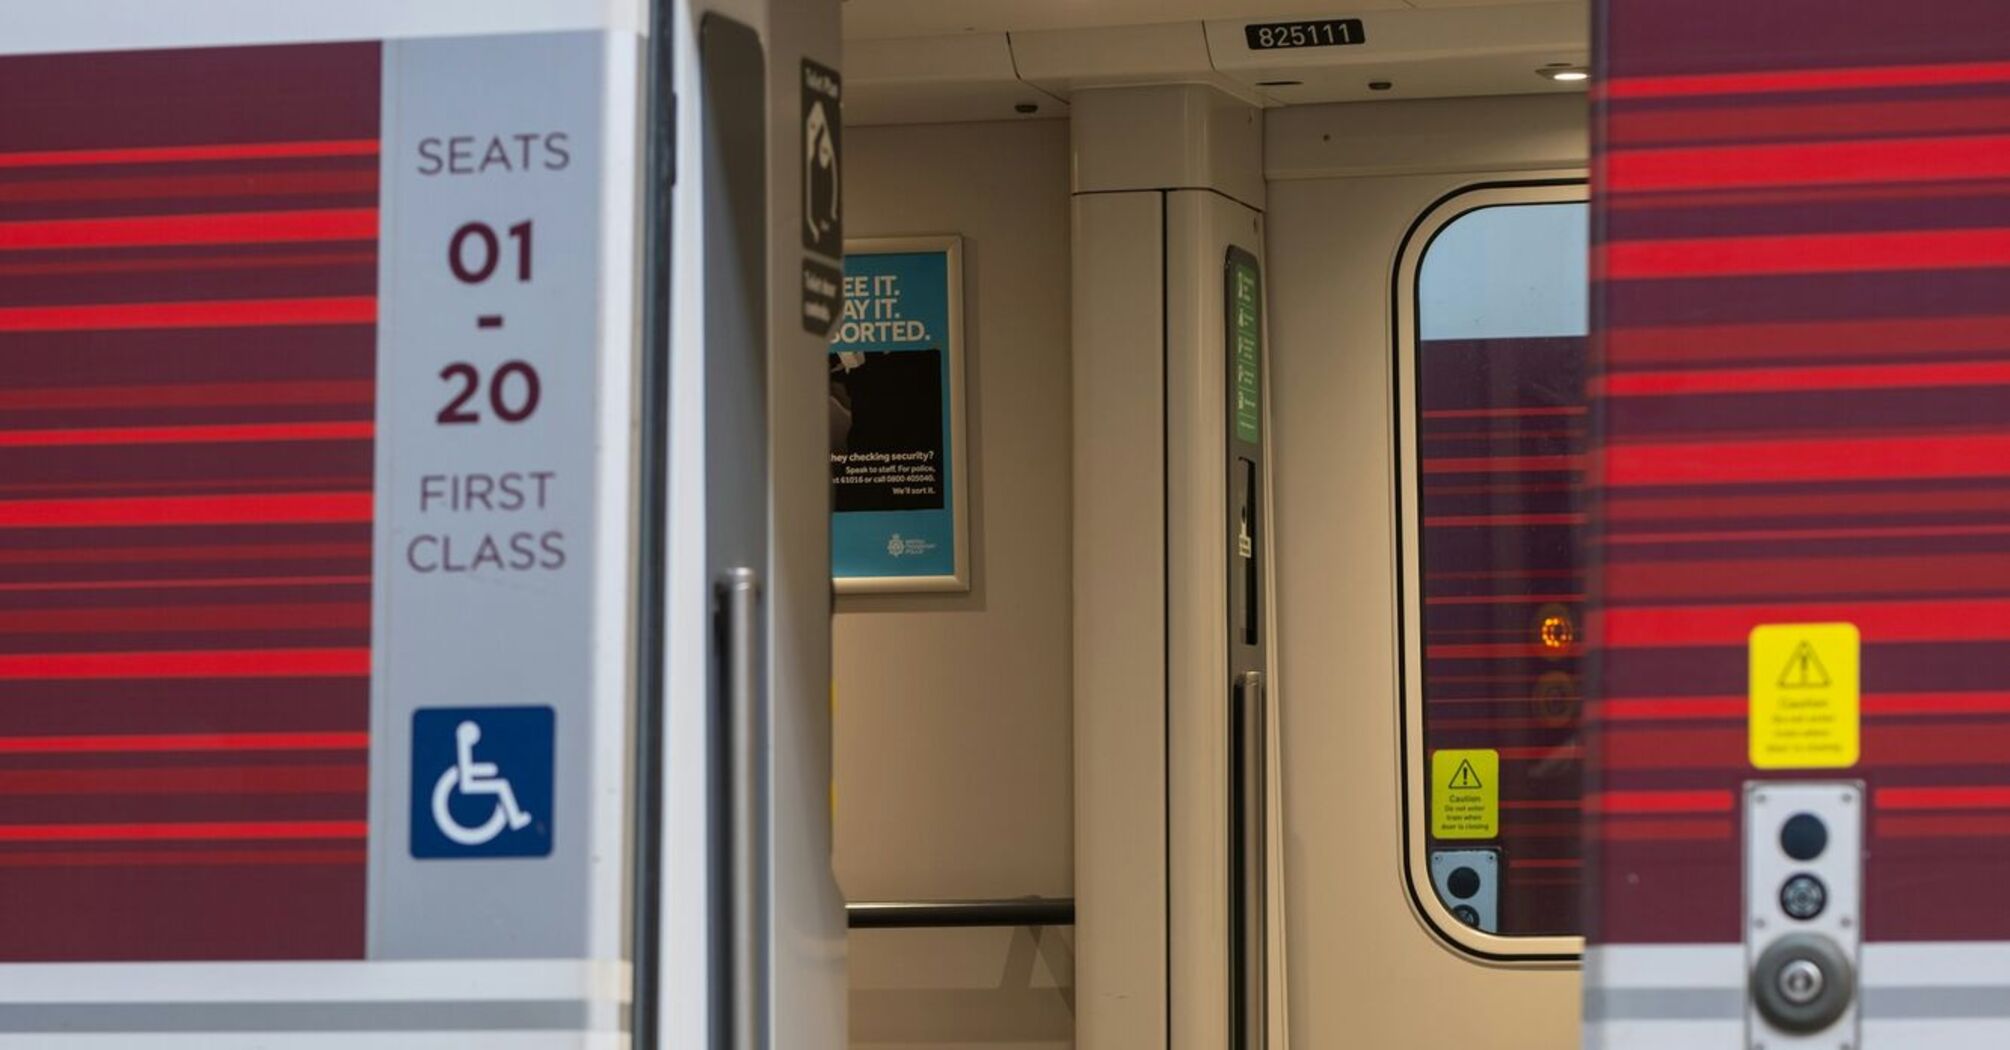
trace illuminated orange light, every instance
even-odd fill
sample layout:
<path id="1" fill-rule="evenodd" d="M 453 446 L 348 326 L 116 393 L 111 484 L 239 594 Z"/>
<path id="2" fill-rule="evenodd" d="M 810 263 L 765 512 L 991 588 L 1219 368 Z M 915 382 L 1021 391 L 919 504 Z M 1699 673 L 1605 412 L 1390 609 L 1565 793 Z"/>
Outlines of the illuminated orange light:
<path id="1" fill-rule="evenodd" d="M 1538 628 L 1538 635 L 1541 645 L 1548 649 L 1559 650 L 1568 647 L 1574 640 L 1574 626 L 1567 616 L 1554 614 L 1543 617 Z"/>

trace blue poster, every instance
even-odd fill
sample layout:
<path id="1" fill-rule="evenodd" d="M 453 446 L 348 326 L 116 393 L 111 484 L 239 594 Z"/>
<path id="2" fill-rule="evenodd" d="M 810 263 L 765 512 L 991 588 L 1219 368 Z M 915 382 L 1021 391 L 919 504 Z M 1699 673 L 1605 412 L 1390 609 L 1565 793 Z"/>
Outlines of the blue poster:
<path id="1" fill-rule="evenodd" d="M 967 587 L 962 561 L 961 497 L 956 476 L 960 450 L 959 258 L 955 239 L 897 243 L 904 251 L 852 245 L 845 256 L 842 318 L 834 330 L 830 351 L 830 412 L 833 575 L 842 590 L 961 589 Z"/>

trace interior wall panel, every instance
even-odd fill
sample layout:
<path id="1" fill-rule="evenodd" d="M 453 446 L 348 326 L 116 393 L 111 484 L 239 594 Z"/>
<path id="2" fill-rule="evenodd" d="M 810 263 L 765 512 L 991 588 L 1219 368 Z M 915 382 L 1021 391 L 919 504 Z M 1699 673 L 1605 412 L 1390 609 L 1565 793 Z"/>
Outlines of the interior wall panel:
<path id="1" fill-rule="evenodd" d="M 836 605 L 833 664 L 837 727 L 837 870 L 848 900 L 889 900 L 1071 895 L 1073 887 L 1070 479 L 1071 389 L 1067 124 L 1044 121 L 846 128 L 847 234 L 856 237 L 960 233 L 964 239 L 967 427 L 973 586 L 966 594 L 846 595 Z M 1018 929 L 860 931 L 851 936 L 851 1046 L 1060 1050 L 1073 1045 L 1074 930 Z"/>

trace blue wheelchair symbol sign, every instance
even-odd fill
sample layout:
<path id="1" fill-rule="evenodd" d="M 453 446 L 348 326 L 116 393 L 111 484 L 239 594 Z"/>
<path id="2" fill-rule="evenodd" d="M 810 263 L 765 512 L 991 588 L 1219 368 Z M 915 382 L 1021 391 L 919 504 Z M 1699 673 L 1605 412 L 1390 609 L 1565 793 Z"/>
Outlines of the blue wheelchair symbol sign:
<path id="1" fill-rule="evenodd" d="M 554 740 L 555 711 L 549 706 L 418 709 L 413 716 L 411 800 L 411 854 L 420 859 L 542 857 L 552 851 Z"/>

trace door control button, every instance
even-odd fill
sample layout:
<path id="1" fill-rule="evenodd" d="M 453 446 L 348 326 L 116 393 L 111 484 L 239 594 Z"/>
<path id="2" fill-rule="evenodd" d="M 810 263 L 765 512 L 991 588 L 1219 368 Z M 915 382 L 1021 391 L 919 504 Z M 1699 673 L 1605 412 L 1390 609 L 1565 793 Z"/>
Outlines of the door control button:
<path id="1" fill-rule="evenodd" d="M 1481 879 L 1477 872 L 1469 867 L 1460 867 L 1451 872 L 1446 879 L 1447 890 L 1455 898 L 1462 901 L 1471 899 L 1481 888 Z"/>
<path id="2" fill-rule="evenodd" d="M 1780 833 L 1780 845 L 1785 854 L 1798 862 L 1810 862 L 1821 856 L 1827 848 L 1829 836 L 1828 828 L 1821 818 L 1811 813 L 1799 813 L 1790 818 L 1782 825 Z"/>
<path id="3" fill-rule="evenodd" d="M 1811 874 L 1802 873 L 1791 876 L 1783 885 L 1780 891 L 1780 904 L 1783 911 L 1795 920 L 1808 921 L 1817 918 L 1825 910 L 1827 902 L 1827 887 L 1819 878 Z"/>
<path id="4" fill-rule="evenodd" d="M 1825 979 L 1819 966 L 1807 959 L 1797 959 L 1788 963 L 1781 971 L 1778 980 L 1779 990 L 1786 1001 L 1797 1006 L 1804 1006 L 1818 998 L 1825 984 Z"/>
<path id="5" fill-rule="evenodd" d="M 1750 976 L 1750 994 L 1762 1017 L 1775 1028 L 1786 1033 L 1811 1034 L 1830 1028 L 1847 1013 L 1855 990 L 1852 962 L 1837 943 L 1824 935 L 1796 933 L 1779 938 L 1757 958 Z"/>

